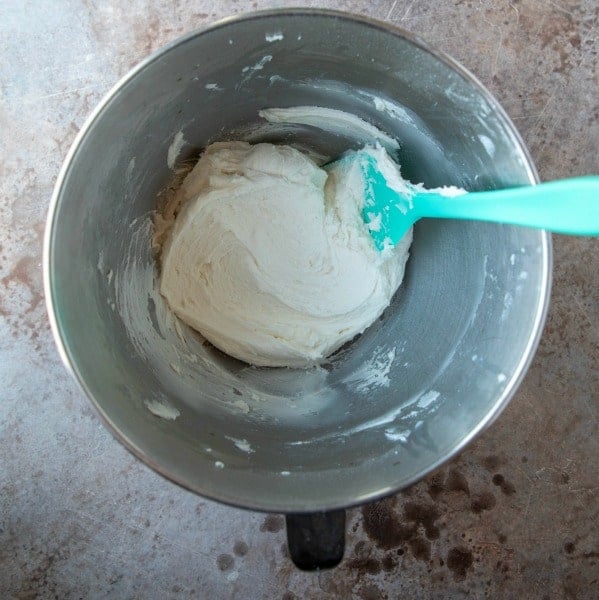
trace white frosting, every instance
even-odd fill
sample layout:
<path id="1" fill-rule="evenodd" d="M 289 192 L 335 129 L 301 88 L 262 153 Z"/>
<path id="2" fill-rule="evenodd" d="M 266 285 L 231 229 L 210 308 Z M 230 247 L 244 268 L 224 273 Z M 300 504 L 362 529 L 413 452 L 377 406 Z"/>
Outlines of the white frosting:
<path id="1" fill-rule="evenodd" d="M 174 420 L 180 416 L 180 411 L 168 403 L 165 399 L 160 401 L 152 399 L 153 400 L 146 400 L 145 403 L 146 406 L 151 413 L 156 416 L 166 420 Z"/>
<path id="2" fill-rule="evenodd" d="M 226 353 L 255 365 L 300 367 L 317 363 L 367 328 L 386 308 L 402 279 L 412 231 L 393 249 L 377 252 L 361 214 L 364 196 L 360 170 L 334 169 L 328 174 L 305 155 L 291 147 L 239 142 L 222 142 L 210 145 L 182 184 L 183 205 L 163 249 L 161 290 L 175 314 Z"/>
<path id="3" fill-rule="evenodd" d="M 296 106 L 287 108 L 270 108 L 259 111 L 259 116 L 271 123 L 279 123 L 286 124 L 290 123 L 310 126 L 338 135 L 344 136 L 349 134 L 353 137 L 357 137 L 365 144 L 382 145 L 389 153 L 399 149 L 399 144 L 396 140 L 357 116 L 340 110 L 315 106 Z"/>
<path id="4" fill-rule="evenodd" d="M 167 151 L 167 164 L 170 169 L 174 169 L 176 161 L 184 144 L 186 143 L 184 138 L 183 131 L 178 131 L 174 138 L 172 142 Z"/>

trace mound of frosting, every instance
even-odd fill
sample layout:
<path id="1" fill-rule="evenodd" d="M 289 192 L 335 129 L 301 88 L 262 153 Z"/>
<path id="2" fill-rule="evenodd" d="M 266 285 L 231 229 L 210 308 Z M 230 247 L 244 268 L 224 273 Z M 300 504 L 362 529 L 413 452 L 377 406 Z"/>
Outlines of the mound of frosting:
<path id="1" fill-rule="evenodd" d="M 160 290 L 177 316 L 226 353 L 254 365 L 302 367 L 317 363 L 367 328 L 384 311 L 401 282 L 411 240 L 411 232 L 394 248 L 379 252 L 374 245 L 361 214 L 365 195 L 360 173 L 337 168 L 327 172 L 307 156 L 290 146 L 239 142 L 221 142 L 210 145 L 182 184 L 183 204 L 163 247 Z"/>

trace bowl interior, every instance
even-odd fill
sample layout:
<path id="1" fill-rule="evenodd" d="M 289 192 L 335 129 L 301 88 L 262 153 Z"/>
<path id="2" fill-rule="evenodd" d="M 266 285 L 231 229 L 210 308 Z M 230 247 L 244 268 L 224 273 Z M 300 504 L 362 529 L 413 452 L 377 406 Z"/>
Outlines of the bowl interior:
<path id="1" fill-rule="evenodd" d="M 225 139 L 286 142 L 330 156 L 361 143 L 359 135 L 331 135 L 309 126 L 267 124 L 257 116 L 261 108 L 312 105 L 341 109 L 359 116 L 401 141 L 398 158 L 406 176 L 431 186 L 451 183 L 474 190 L 534 182 L 534 170 L 516 132 L 494 100 L 463 70 L 415 40 L 374 22 L 327 12 L 302 10 L 259 14 L 222 23 L 179 40 L 148 59 L 113 90 L 80 134 L 57 187 L 48 230 L 47 276 L 49 303 L 59 344 L 70 367 L 113 431 L 142 459 L 168 477 L 204 495 L 245 507 L 284 511 L 317 510 L 364 502 L 410 484 L 458 450 L 498 414 L 518 383 L 537 342 L 547 300 L 549 257 L 548 237 L 540 231 L 471 222 L 424 220 L 417 224 L 404 282 L 382 319 L 319 368 L 304 370 L 254 368 L 225 356 L 172 316 L 157 290 L 157 272 L 151 250 L 152 218 L 157 196 L 173 179 L 172 167 L 196 156 L 208 142 Z"/>

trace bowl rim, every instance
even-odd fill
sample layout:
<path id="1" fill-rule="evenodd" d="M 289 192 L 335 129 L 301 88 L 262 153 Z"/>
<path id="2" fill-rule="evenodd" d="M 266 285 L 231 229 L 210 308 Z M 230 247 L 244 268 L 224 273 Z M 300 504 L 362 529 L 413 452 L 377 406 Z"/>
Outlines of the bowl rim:
<path id="1" fill-rule="evenodd" d="M 80 146 L 106 107 L 125 85 L 154 62 L 173 49 L 189 40 L 215 30 L 243 22 L 282 16 L 322 17 L 335 18 L 361 24 L 404 39 L 443 63 L 473 86 L 486 100 L 507 129 L 522 157 L 530 184 L 537 184 L 540 180 L 531 155 L 519 132 L 503 107 L 477 77 L 453 57 L 433 47 L 417 35 L 400 27 L 365 15 L 336 10 L 313 8 L 276 8 L 242 13 L 222 18 L 205 26 L 191 30 L 154 51 L 132 68 L 109 89 L 88 117 L 76 136 L 64 160 L 56 180 L 47 213 L 43 249 L 43 282 L 46 307 L 53 336 L 61 359 L 67 370 L 95 409 L 104 425 L 120 443 L 136 457 L 162 476 L 183 488 L 208 499 L 239 508 L 263 512 L 296 513 L 307 513 L 349 508 L 377 500 L 396 493 L 411 486 L 456 456 L 497 419 L 519 388 L 533 359 L 541 338 L 549 306 L 552 278 L 552 245 L 550 232 L 539 230 L 542 262 L 540 294 L 530 335 L 516 369 L 487 415 L 450 451 L 418 474 L 397 486 L 388 486 L 357 498 L 352 498 L 323 506 L 316 497 L 312 506 L 295 506 L 291 501 L 288 506 L 253 501 L 205 490 L 167 470 L 125 436 L 94 397 L 75 365 L 56 314 L 53 287 L 52 260 L 56 217 L 64 185 Z"/>

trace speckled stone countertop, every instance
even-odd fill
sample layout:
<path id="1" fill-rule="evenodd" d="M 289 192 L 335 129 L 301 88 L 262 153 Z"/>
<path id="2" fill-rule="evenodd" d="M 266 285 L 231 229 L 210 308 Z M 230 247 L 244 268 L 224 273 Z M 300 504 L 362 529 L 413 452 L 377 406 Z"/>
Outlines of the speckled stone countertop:
<path id="1" fill-rule="evenodd" d="M 346 559 L 336 570 L 308 574 L 296 570 L 287 558 L 283 517 L 237 510 L 207 501 L 172 485 L 134 459 L 106 431 L 61 364 L 52 339 L 43 302 L 41 252 L 45 213 L 58 170 L 73 138 L 92 108 L 119 77 L 148 53 L 186 31 L 225 16 L 254 9 L 302 4 L 284 1 L 118 0 L 4 0 L 0 5 L 0 598 L 278 598 L 282 599 L 351 598 L 597 598 L 599 582 L 599 241 L 556 236 L 553 299 L 541 346 L 523 386 L 499 420 L 452 463 L 400 495 L 349 513 Z M 362 13 L 405 27 L 460 60 L 496 94 L 525 137 L 543 180 L 599 172 L 599 6 L 595 0 L 363 0 L 311 2 L 315 5 Z"/>

